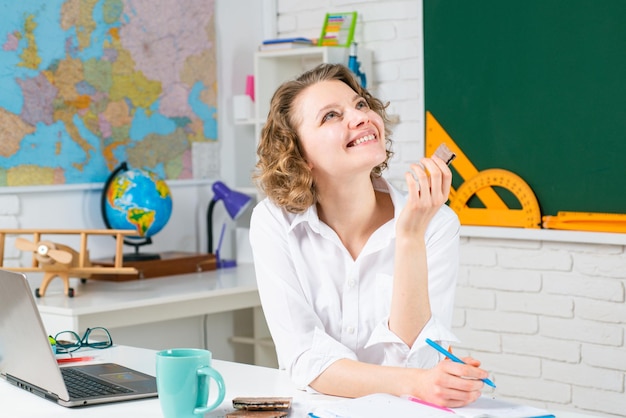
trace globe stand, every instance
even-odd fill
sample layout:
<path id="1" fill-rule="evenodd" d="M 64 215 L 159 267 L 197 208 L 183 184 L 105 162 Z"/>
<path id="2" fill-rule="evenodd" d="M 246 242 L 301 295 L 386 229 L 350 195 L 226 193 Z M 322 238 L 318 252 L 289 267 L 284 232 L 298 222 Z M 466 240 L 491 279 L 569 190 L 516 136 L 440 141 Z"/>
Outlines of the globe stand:
<path id="1" fill-rule="evenodd" d="M 123 254 L 123 261 L 126 262 L 140 261 L 157 260 L 162 258 L 158 253 L 140 253 L 138 249 L 142 246 L 152 244 L 152 239 L 149 237 L 140 242 L 135 242 L 127 240 L 124 240 L 124 245 L 134 246 L 134 253 L 127 253 Z"/>

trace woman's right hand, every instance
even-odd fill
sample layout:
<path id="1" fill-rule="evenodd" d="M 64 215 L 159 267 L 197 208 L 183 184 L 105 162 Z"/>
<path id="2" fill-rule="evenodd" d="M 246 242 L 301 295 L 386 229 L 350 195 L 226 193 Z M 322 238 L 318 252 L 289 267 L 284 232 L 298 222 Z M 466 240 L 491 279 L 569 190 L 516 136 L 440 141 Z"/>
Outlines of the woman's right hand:
<path id="1" fill-rule="evenodd" d="M 412 369 L 422 374 L 414 380 L 415 384 L 411 395 L 428 402 L 445 407 L 461 407 L 471 403 L 478 399 L 484 386 L 482 379 L 488 378 L 488 372 L 479 368 L 481 362 L 469 356 L 462 359 L 466 364 L 458 363 L 448 360 L 441 361 L 431 369 Z"/>

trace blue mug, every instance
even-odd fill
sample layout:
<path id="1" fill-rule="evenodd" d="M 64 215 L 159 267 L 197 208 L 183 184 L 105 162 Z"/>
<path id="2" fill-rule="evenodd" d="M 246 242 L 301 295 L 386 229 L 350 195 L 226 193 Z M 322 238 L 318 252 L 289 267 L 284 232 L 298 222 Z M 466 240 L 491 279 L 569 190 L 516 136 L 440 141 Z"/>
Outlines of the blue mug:
<path id="1" fill-rule="evenodd" d="M 165 418 L 198 418 L 218 407 L 222 402 L 225 396 L 225 386 L 221 374 L 211 366 L 212 354 L 209 350 L 198 349 L 176 348 L 158 352 L 156 356 L 156 372 L 157 390 L 161 408 Z M 211 378 L 216 382 L 218 393 L 213 402 L 209 405 L 209 389 Z"/>

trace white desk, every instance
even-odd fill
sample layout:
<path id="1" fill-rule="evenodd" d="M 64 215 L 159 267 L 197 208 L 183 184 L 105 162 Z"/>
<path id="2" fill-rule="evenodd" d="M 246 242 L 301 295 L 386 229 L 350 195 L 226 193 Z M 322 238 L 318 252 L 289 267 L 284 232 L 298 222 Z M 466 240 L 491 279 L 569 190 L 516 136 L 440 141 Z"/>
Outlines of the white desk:
<path id="1" fill-rule="evenodd" d="M 312 406 L 339 399 L 327 396 L 311 394 L 296 390 L 287 375 L 282 371 L 275 369 L 214 360 L 213 366 L 224 376 L 226 388 L 226 396 L 219 408 L 204 417 L 222 417 L 228 412 L 232 411 L 232 398 L 239 396 L 293 396 L 293 404 L 290 417 L 304 418 Z M 1 415 L 14 418 L 35 417 L 86 417 L 94 418 L 127 417 L 162 417 L 159 403 L 157 398 L 78 408 L 66 408 L 22 390 L 3 380 L 0 383 Z M 117 346 L 106 350 L 93 350 L 88 353 L 101 362 L 112 361 L 154 375 L 155 371 L 155 351 L 122 346 Z M 592 416 L 568 412 L 556 413 L 556 418 L 593 418 Z"/>
<path id="2" fill-rule="evenodd" d="M 237 267 L 172 276 L 129 281 L 113 281 L 87 280 L 84 284 L 76 279 L 72 282 L 76 295 L 73 299 L 63 295 L 61 280 L 53 281 L 45 296 L 36 300 L 46 330 L 52 334 L 64 330 L 73 330 L 81 334 L 87 327 L 102 326 L 112 329 L 132 326 L 138 333 L 144 325 L 170 322 L 177 319 L 189 318 L 253 308 L 252 338 L 239 339 L 253 343 L 264 340 L 264 345 L 255 345 L 255 364 L 275 365 L 274 349 L 267 341 L 269 334 L 265 326 L 258 294 L 253 264 L 247 263 Z M 40 278 L 33 274 L 28 277 L 32 289 L 39 287 Z M 159 329 L 157 337 L 161 339 L 169 333 L 166 329 Z M 197 327 L 193 327 L 194 338 L 198 339 L 201 333 Z M 123 339 L 117 340 L 123 344 L 131 344 Z M 115 342 L 117 336 L 112 332 Z M 165 342 L 168 347 L 173 344 Z M 132 345 L 139 345 L 133 341 Z"/>
<path id="3" fill-rule="evenodd" d="M 117 282 L 97 280 L 88 280 L 83 284 L 72 285 L 76 292 L 75 298 L 69 298 L 61 293 L 52 291 L 36 301 L 45 325 L 53 328 L 74 330 L 80 332 L 88 327 L 105 325 L 111 328 L 136 325 L 174 319 L 229 311 L 260 306 L 253 264 L 244 264 L 234 268 L 224 269 L 157 278 Z M 38 287 L 39 281 L 34 277 L 29 280 L 33 288 Z"/>

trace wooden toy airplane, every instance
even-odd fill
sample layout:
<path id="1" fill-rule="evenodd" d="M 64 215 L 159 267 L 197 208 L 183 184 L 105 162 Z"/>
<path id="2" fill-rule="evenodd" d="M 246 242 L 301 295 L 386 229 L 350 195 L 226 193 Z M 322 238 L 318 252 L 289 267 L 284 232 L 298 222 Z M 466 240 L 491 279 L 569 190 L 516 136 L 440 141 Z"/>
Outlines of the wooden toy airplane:
<path id="1" fill-rule="evenodd" d="M 5 229 L 0 231 L 0 268 L 21 272 L 44 272 L 41 287 L 35 290 L 35 296 L 43 297 L 51 281 L 57 276 L 64 281 L 64 294 L 69 297 L 74 297 L 74 289 L 70 287 L 70 277 L 86 280 L 93 274 L 137 274 L 136 268 L 122 266 L 123 256 L 122 252 L 124 236 L 137 235 L 136 231 L 131 230 L 99 229 L 90 230 L 44 229 Z M 88 235 L 103 235 L 116 236 L 116 248 L 113 266 L 106 267 L 92 264 L 87 247 Z M 26 235 L 32 234 L 32 241 L 18 236 L 15 240 L 15 245 L 19 250 L 33 252 L 32 267 L 3 267 L 4 258 L 5 236 L 10 235 Z M 77 251 L 66 245 L 47 240 L 41 240 L 43 235 L 80 235 L 80 247 Z"/>

